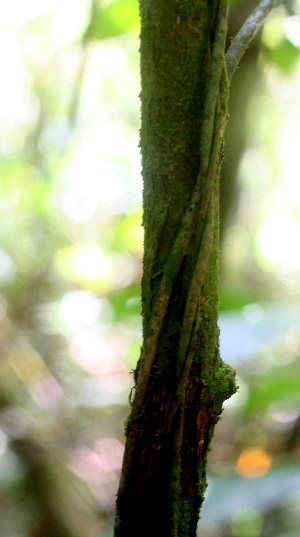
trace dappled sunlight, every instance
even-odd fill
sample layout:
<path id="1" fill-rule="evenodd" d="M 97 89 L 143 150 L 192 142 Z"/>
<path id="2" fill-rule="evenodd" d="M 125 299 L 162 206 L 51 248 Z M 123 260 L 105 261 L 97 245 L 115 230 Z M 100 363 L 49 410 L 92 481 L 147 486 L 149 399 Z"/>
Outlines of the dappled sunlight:
<path id="1" fill-rule="evenodd" d="M 65 294 L 62 299 L 59 306 L 58 315 L 59 320 L 67 329 L 72 331 L 87 327 L 94 323 L 98 320 L 100 313 L 106 305 L 105 299 L 98 299 L 94 294 L 89 291 L 83 290 L 77 290 Z"/>
<path id="2" fill-rule="evenodd" d="M 106 289 L 110 288 L 112 283 L 111 268 L 111 263 L 109 257 L 105 255 L 97 245 L 93 244 L 81 244 L 83 245 L 69 246 L 57 252 L 56 265 L 59 271 L 65 276 L 86 285 L 101 289 Z"/>
<path id="3" fill-rule="evenodd" d="M 292 15 L 284 20 L 283 23 L 283 27 L 288 38 L 295 46 L 299 47 L 300 45 L 300 17 L 297 15 Z"/>
<path id="4" fill-rule="evenodd" d="M 82 29 L 88 7 L 88 0 L 80 0 L 75 4 L 69 0 L 64 0 L 63 3 L 58 0 L 26 0 L 26 3 L 19 2 L 19 0 L 12 0 L 8 3 L 1 3 L 0 12 L 1 25 L 12 30 L 21 27 L 30 21 L 43 17 L 48 19 L 48 24 L 55 16 L 55 24 L 51 25 L 52 34 L 55 39 L 56 46 L 66 43 L 74 38 L 78 32 Z M 72 10 L 72 17 L 70 17 L 70 10 Z M 42 39 L 42 33 L 38 36 Z"/>
<path id="5" fill-rule="evenodd" d="M 25 3 L 20 4 L 17 0 L 13 0 L 7 3 L 1 3 L 0 12 L 1 21 L 4 26 L 8 26 L 13 29 L 20 25 L 22 25 L 29 20 L 36 18 L 40 13 L 49 8 L 49 0 L 29 0 Z"/>
<path id="6" fill-rule="evenodd" d="M 69 183 L 72 187 L 64 194 L 63 205 L 63 209 L 67 217 L 76 222 L 84 222 L 90 220 L 95 214 L 98 207 L 110 214 L 112 206 L 114 212 L 122 211 L 126 209 L 126 198 L 124 201 L 124 188 L 122 183 L 114 171 L 112 166 L 100 162 L 93 156 L 86 155 L 85 159 L 73 163 L 71 168 L 67 171 L 67 184 Z"/>
<path id="7" fill-rule="evenodd" d="M 269 219 L 265 221 L 260 229 L 258 237 L 258 245 L 265 258 L 276 266 L 280 273 L 287 274 L 299 273 L 300 269 L 300 252 L 297 246 L 300 235 L 300 225 L 278 216 Z"/>
<path id="8" fill-rule="evenodd" d="M 112 289 L 122 288 L 134 282 L 139 274 L 139 268 L 137 264 L 137 260 L 129 254 L 119 254 L 111 255 L 107 252 L 102 251 L 100 247 L 94 244 L 79 244 L 75 246 L 69 246 L 57 252 L 56 262 L 56 266 L 59 272 L 64 276 L 96 292 L 105 292 Z"/>

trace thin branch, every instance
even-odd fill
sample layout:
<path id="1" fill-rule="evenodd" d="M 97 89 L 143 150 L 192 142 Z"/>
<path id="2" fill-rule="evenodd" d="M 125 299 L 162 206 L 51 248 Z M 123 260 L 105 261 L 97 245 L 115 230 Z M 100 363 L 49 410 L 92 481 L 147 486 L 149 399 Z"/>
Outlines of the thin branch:
<path id="1" fill-rule="evenodd" d="M 250 43 L 255 36 L 262 25 L 266 18 L 273 9 L 283 3 L 283 0 L 262 0 L 251 15 L 248 18 L 243 25 L 234 39 L 225 56 L 228 80 L 230 82 L 233 75 L 243 55 L 247 49 Z"/>

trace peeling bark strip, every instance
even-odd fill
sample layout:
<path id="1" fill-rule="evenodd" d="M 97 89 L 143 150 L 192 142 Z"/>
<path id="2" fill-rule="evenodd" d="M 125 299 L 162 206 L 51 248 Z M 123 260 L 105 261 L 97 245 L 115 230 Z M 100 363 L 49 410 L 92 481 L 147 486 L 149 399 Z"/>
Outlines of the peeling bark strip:
<path id="1" fill-rule="evenodd" d="M 136 373 L 136 384 L 131 413 L 126 422 L 126 445 L 116 507 L 115 537 L 154 537 L 178 537 L 195 536 L 199 514 L 206 486 L 206 463 L 209 444 L 224 401 L 236 391 L 233 370 L 222 362 L 219 354 L 218 301 L 217 289 L 218 273 L 218 184 L 227 111 L 228 85 L 224 54 L 227 18 L 227 0 L 140 0 L 141 32 L 141 105 L 142 111 L 141 144 L 144 187 L 143 197 L 144 253 L 144 267 L 142 283 L 143 345 Z"/>

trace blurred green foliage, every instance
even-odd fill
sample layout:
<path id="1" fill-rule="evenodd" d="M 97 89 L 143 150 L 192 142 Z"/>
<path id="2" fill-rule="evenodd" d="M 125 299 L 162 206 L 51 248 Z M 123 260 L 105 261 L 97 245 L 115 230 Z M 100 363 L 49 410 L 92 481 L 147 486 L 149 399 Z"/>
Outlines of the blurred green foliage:
<path id="1" fill-rule="evenodd" d="M 91 21 L 84 35 L 84 39 L 104 39 L 110 37 L 114 37 L 119 35 L 139 28 L 139 22 L 138 3 L 134 0 L 115 0 L 104 5 L 100 0 L 93 0 L 92 6 L 93 14 Z"/>
<path id="2" fill-rule="evenodd" d="M 282 70 L 287 73 L 291 72 L 297 63 L 299 56 L 299 47 L 297 47 L 287 39 L 285 38 L 273 48 L 267 48 L 266 46 L 265 52 L 268 59 Z"/>

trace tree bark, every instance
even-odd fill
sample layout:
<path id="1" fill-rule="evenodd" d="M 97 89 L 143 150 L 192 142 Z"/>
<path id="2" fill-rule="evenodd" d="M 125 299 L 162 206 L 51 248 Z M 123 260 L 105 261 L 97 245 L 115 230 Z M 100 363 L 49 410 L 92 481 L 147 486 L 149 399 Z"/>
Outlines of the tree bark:
<path id="1" fill-rule="evenodd" d="M 235 392 L 234 372 L 222 362 L 219 354 L 218 301 L 218 183 L 228 95 L 224 58 L 227 12 L 226 0 L 140 0 L 141 32 L 141 85 L 142 121 L 140 141 L 144 184 L 143 200 L 144 250 L 144 268 L 142 286 L 143 345 L 135 376 L 136 382 L 131 412 L 126 424 L 126 445 L 116 509 L 115 537 L 133 536 L 194 536 L 206 485 L 206 461 L 213 430 L 221 412 L 223 402 Z"/>

